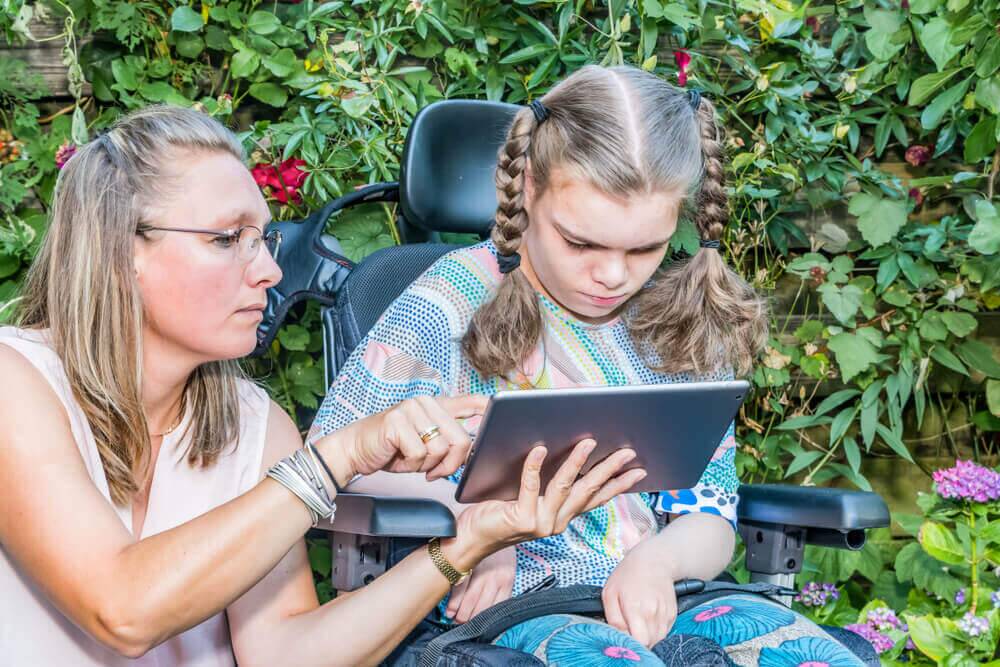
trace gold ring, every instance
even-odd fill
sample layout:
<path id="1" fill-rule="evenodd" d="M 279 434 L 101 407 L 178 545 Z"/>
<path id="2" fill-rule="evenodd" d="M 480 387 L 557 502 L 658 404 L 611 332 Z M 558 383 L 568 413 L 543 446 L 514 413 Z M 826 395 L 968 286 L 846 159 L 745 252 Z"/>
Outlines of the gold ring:
<path id="1" fill-rule="evenodd" d="M 421 440 L 425 444 L 437 437 L 441 434 L 438 426 L 433 426 L 418 434 Z"/>

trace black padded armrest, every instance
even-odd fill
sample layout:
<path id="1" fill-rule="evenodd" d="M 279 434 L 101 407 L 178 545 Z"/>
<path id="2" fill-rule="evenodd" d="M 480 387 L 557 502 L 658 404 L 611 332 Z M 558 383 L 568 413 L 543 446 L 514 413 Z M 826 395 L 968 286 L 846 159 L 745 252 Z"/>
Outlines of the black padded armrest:
<path id="1" fill-rule="evenodd" d="M 450 537 L 455 535 L 455 518 L 446 506 L 436 501 L 427 499 L 389 497 L 342 493 L 336 497 L 337 510 L 333 523 L 322 521 L 315 528 L 345 533 L 381 537 Z"/>
<path id="2" fill-rule="evenodd" d="M 739 492 L 738 518 L 740 522 L 748 522 L 756 524 L 777 524 L 843 532 L 889 526 L 890 514 L 885 502 L 875 493 L 833 488 L 807 487 L 779 484 L 742 485 Z"/>

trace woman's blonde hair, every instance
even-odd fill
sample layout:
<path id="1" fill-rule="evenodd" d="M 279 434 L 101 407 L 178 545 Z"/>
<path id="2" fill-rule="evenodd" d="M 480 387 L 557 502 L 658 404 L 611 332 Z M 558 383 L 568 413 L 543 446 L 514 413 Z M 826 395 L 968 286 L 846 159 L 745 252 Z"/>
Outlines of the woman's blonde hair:
<path id="1" fill-rule="evenodd" d="M 139 476 L 149 463 L 151 443 L 141 397 L 143 308 L 134 270 L 134 242 L 138 225 L 156 214 L 157 203 L 173 195 L 178 166 L 193 152 L 222 152 L 243 160 L 243 148 L 233 134 L 215 120 L 192 109 L 155 105 L 124 116 L 111 129 L 79 149 L 62 169 L 56 185 L 49 225 L 43 244 L 29 271 L 18 308 L 17 321 L 22 328 L 49 329 L 53 346 L 64 366 L 72 390 L 92 429 L 114 503 L 124 505 L 139 490 Z M 225 445 L 235 442 L 239 429 L 238 379 L 243 375 L 236 361 L 225 360 L 203 364 L 188 378 L 183 403 L 191 417 L 187 428 L 192 437 L 187 455 L 190 465 L 211 466 Z"/>
<path id="2" fill-rule="evenodd" d="M 585 66 L 540 98 L 549 116 L 540 122 L 531 108 L 523 108 L 515 116 L 499 155 L 495 178 L 499 202 L 491 237 L 500 255 L 517 253 L 529 221 L 524 205 L 525 173 L 529 163 L 536 198 L 544 192 L 556 167 L 610 195 L 639 196 L 651 192 L 677 192 L 684 197 L 702 240 L 719 241 L 729 217 L 724 178 L 722 139 L 711 102 L 673 86 L 638 68 Z M 653 285 L 640 290 L 623 311 L 636 348 L 651 352 L 652 366 L 663 372 L 691 372 L 701 374 L 727 367 L 744 376 L 767 339 L 768 315 L 764 300 L 725 263 L 719 251 L 704 248 L 689 258 L 672 263 L 655 276 Z M 536 293 L 522 271 L 516 269 L 505 275 L 493 299 L 477 309 L 462 342 L 464 354 L 484 377 L 502 376 L 517 368 L 536 346 L 543 329 Z"/>

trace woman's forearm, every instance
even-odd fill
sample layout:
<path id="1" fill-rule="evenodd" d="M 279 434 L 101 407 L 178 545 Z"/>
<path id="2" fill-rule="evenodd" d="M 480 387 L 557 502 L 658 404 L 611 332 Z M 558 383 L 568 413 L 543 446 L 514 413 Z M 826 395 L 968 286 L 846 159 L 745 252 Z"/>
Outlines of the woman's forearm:
<path id="1" fill-rule="evenodd" d="M 673 518 L 658 534 L 641 543 L 642 549 L 655 549 L 662 557 L 662 562 L 668 567 L 670 576 L 674 581 L 689 578 L 712 580 L 728 567 L 732 559 L 735 547 L 735 533 L 731 525 L 721 517 L 700 512 L 681 515 Z"/>
<path id="2" fill-rule="evenodd" d="M 268 645 L 276 654 L 251 656 L 249 665 L 300 665 L 309 667 L 376 664 L 389 654 L 438 603 L 450 589 L 448 581 L 437 569 L 430 559 L 426 547 L 421 547 L 363 589 L 341 596 L 316 609 L 284 619 L 277 625 Z M 451 553 L 446 553 L 449 559 L 456 557 Z"/>
<path id="3" fill-rule="evenodd" d="M 110 587 L 104 593 L 96 624 L 100 638 L 126 654 L 138 654 L 217 613 L 257 583 L 272 569 L 311 526 L 310 513 L 299 499 L 275 481 L 266 478 L 250 491 L 217 508 L 175 528 L 130 544 L 119 552 L 113 567 L 114 579 L 123 585 Z M 338 470 L 349 470 L 349 465 L 334 451 L 329 451 L 329 463 Z"/>

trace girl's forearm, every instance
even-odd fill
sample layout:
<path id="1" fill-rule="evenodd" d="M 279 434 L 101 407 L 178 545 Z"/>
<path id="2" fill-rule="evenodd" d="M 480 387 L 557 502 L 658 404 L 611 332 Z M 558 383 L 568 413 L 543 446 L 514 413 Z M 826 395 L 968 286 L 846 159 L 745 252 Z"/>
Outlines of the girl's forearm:
<path id="1" fill-rule="evenodd" d="M 730 523 L 719 516 L 699 512 L 676 516 L 658 533 L 639 545 L 644 549 L 655 549 L 660 555 L 673 581 L 689 578 L 712 580 L 729 566 L 735 549 L 735 533 Z"/>

